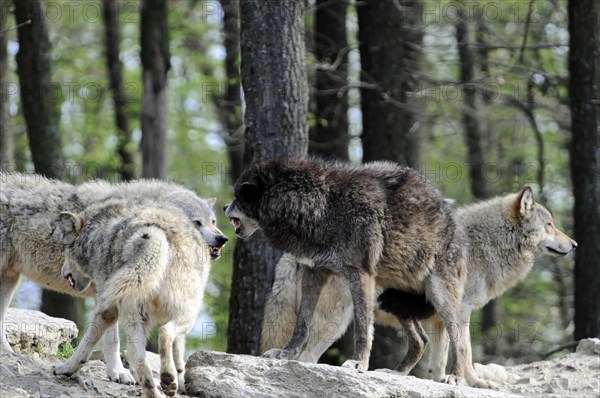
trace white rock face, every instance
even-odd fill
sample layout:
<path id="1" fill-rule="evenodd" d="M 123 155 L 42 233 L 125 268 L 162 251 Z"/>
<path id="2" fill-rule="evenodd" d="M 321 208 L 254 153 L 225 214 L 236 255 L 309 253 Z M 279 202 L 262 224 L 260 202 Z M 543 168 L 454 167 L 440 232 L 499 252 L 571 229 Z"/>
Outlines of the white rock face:
<path id="1" fill-rule="evenodd" d="M 24 354 L 35 353 L 55 356 L 58 352 L 60 344 L 71 340 L 77 337 L 78 333 L 78 329 L 75 323 L 65 319 L 52 317 L 37 311 L 21 309 L 9 308 L 6 314 L 4 325 L 6 332 L 8 342 L 15 352 Z"/>
<path id="2" fill-rule="evenodd" d="M 411 376 L 403 376 L 391 371 L 371 371 L 363 373 L 340 367 L 291 361 L 275 360 L 258 357 L 203 351 L 198 351 L 189 358 L 186 367 L 186 391 L 188 395 L 207 398 L 228 397 L 279 398 L 290 397 L 320 397 L 327 398 L 382 397 L 433 398 L 452 397 L 495 398 L 518 397 L 518 394 L 465 387 L 458 387 L 415 378 Z"/>

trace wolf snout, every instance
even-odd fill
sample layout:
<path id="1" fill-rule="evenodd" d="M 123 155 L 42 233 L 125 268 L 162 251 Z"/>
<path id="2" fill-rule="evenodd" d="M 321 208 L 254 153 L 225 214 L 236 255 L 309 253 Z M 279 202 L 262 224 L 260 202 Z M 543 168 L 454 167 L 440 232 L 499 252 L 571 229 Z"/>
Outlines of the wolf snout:
<path id="1" fill-rule="evenodd" d="M 571 243 L 572 247 L 572 250 L 576 249 L 578 247 L 578 243 L 576 241 L 572 241 Z"/>
<path id="2" fill-rule="evenodd" d="M 218 235 L 215 237 L 216 243 L 217 241 L 217 246 L 221 247 L 225 245 L 227 243 L 228 239 L 225 235 Z"/>
<path id="3" fill-rule="evenodd" d="M 226 212 L 227 212 L 227 210 L 230 204 L 226 204 L 225 206 L 224 204 L 223 211 Z"/>

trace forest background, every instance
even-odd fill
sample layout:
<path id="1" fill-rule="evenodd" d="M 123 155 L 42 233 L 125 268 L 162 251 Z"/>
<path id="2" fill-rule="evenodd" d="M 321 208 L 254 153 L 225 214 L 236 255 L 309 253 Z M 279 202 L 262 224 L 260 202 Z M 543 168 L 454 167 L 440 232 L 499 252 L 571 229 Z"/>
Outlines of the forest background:
<path id="1" fill-rule="evenodd" d="M 560 0 L 504 1 L 345 1 L 341 0 L 279 1 L 230 0 L 214 1 L 185 0 L 99 1 L 1 0 L 2 169 L 41 173 L 76 183 L 98 178 L 117 181 L 145 176 L 172 179 L 193 188 L 202 197 L 216 197 L 220 228 L 231 238 L 220 260 L 214 262 L 203 311 L 188 346 L 255 354 L 264 297 L 278 253 L 268 252 L 268 266 L 244 268 L 244 250 L 235 251 L 235 236 L 220 208 L 232 198 L 232 183 L 266 137 L 252 131 L 252 116 L 278 109 L 293 109 L 305 94 L 309 104 L 280 132 L 308 140 L 309 153 L 356 162 L 389 158 L 420 170 L 458 206 L 532 185 L 538 200 L 552 210 L 558 226 L 581 243 L 574 230 L 574 183 L 583 169 L 598 170 L 598 102 L 592 104 L 596 121 L 575 145 L 573 138 L 573 61 L 568 55 L 573 34 L 592 40 L 598 55 L 598 3 L 592 0 L 576 6 Z M 576 300 L 576 292 L 600 287 L 599 256 L 576 269 L 574 256 L 562 258 L 541 257 L 527 279 L 474 315 L 471 326 L 476 361 L 530 362 L 585 335 L 598 335 L 598 304 L 593 297 Z M 70 297 L 45 292 L 25 282 L 13 305 L 36 308 L 83 322 L 86 305 Z M 393 367 L 402 338 L 394 331 L 378 327 L 371 367 Z M 590 228 L 598 236 L 598 173 L 585 181 L 594 197 L 587 202 Z M 598 59 L 588 58 L 591 76 L 580 75 L 598 101 Z M 342 339 L 323 360 L 339 364 L 349 352 Z M 252 85 L 275 70 L 295 72 L 259 85 Z M 254 47 L 267 49 L 245 64 L 242 57 Z M 593 160 L 582 151 L 587 144 L 596 150 Z M 578 333 L 576 314 L 597 314 L 581 318 Z M 249 290 L 261 297 L 245 300 Z M 569 24 L 569 17 L 581 17 L 581 22 Z M 587 5 L 589 16 L 581 15 Z"/>

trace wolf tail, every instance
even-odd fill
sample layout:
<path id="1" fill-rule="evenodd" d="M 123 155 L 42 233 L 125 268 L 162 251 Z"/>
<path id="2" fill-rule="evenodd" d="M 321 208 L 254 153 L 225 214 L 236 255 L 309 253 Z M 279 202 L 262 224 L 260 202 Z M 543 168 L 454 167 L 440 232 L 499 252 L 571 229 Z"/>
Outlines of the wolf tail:
<path id="1" fill-rule="evenodd" d="M 162 229 L 152 225 L 146 225 L 138 228 L 127 238 L 121 256 L 121 265 L 106 283 L 105 288 L 99 301 L 108 306 L 116 305 L 125 300 L 143 300 L 150 297 L 157 292 L 164 277 L 169 264 L 171 255 L 169 242 L 165 233 Z"/>

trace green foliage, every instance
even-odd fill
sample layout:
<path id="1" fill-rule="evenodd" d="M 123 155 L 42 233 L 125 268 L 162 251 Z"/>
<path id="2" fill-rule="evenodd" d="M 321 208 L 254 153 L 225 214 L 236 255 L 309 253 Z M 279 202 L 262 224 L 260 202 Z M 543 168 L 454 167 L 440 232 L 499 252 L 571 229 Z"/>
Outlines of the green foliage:
<path id="1" fill-rule="evenodd" d="M 67 341 L 59 345 L 59 350 L 57 354 L 57 358 L 63 361 L 67 360 L 69 358 L 73 355 L 75 350 L 71 343 Z"/>
<path id="2" fill-rule="evenodd" d="M 472 44 L 480 34 L 485 39 L 488 73 L 478 66 L 476 76 L 477 87 L 491 90 L 496 94 L 486 100 L 480 97 L 479 117 L 484 129 L 484 143 L 488 181 L 494 193 L 514 191 L 527 183 L 539 190 L 538 145 L 530 122 L 515 101 L 531 109 L 544 141 L 544 194 L 560 228 L 568 233 L 572 232 L 570 180 L 567 147 L 569 136 L 569 113 L 567 103 L 567 18 L 565 1 L 537 2 L 527 33 L 528 45 L 538 47 L 525 50 L 521 61 L 520 48 L 524 39 L 528 1 L 502 2 L 483 0 L 475 8 L 489 11 L 481 25 L 475 19 L 469 20 Z M 168 161 L 169 177 L 194 189 L 201 197 L 218 197 L 216 211 L 222 231 L 231 238 L 235 235 L 220 209 L 232 197 L 229 161 L 214 103 L 225 88 L 224 60 L 219 15 L 201 1 L 169 2 L 170 43 Z M 53 65 L 52 78 L 61 112 L 61 127 L 65 155 L 71 165 L 69 178 L 74 181 L 102 178 L 117 181 L 120 160 L 116 153 L 117 135 L 104 55 L 103 19 L 85 16 L 82 6 L 66 1 L 52 2 L 63 11 L 59 18 L 47 18 L 51 37 Z M 425 18 L 422 79 L 409 97 L 421 112 L 420 120 L 423 142 L 421 169 L 445 195 L 462 204 L 472 202 L 462 121 L 464 89 L 455 83 L 458 79 L 458 62 L 454 26 L 443 1 L 426 7 L 431 18 Z M 559 316 L 561 301 L 570 309 L 572 305 L 570 258 L 559 260 L 564 282 L 560 285 L 555 275 L 556 269 L 543 259 L 527 279 L 503 296 L 500 302 L 501 354 L 516 356 L 528 355 L 570 338 L 571 326 L 563 324 Z M 230 239 L 220 260 L 213 262 L 200 329 L 206 332 L 189 338 L 189 346 L 225 350 L 234 240 Z M 122 29 L 121 55 L 133 140 L 131 148 L 139 161 L 140 123 L 142 89 L 139 51 L 139 16 L 135 4 L 124 2 L 119 17 Z M 349 6 L 349 52 L 351 159 L 360 162 L 360 116 L 358 82 L 360 69 L 355 6 Z M 16 161 L 20 169 L 32 170 L 18 94 L 11 94 L 8 99 L 13 107 L 11 126 L 16 138 Z M 13 56 L 16 50 L 16 30 L 8 32 Z M 10 80 L 16 83 L 15 62 L 10 61 Z M 472 325 L 475 342 L 486 338 Z M 533 81 L 532 98 L 528 98 L 528 81 Z M 310 124 L 323 123 L 310 113 Z M 503 12 L 496 16 L 491 12 L 498 8 Z M 479 314 L 474 314 L 473 323 L 478 323 Z M 534 334 L 529 324 L 537 325 Z M 479 63 L 484 52 L 478 51 Z"/>

